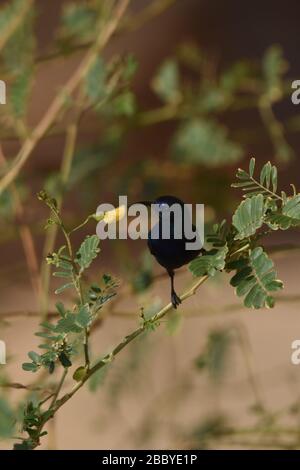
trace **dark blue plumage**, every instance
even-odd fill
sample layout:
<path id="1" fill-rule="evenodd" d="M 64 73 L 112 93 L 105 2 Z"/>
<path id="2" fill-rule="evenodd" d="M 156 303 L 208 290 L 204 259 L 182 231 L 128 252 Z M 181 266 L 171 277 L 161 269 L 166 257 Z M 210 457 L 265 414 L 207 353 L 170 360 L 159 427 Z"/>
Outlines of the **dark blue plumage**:
<path id="1" fill-rule="evenodd" d="M 171 212 L 168 219 L 166 219 L 170 226 L 170 238 L 165 240 L 162 236 L 162 226 L 164 219 L 167 215 L 168 211 L 173 204 L 178 204 L 183 208 L 184 202 L 173 196 L 161 196 L 153 202 L 160 210 L 158 223 L 148 232 L 148 246 L 151 253 L 156 259 L 160 265 L 166 269 L 171 279 L 171 301 L 175 309 L 182 302 L 174 290 L 174 270 L 188 263 L 198 256 L 201 250 L 188 250 L 186 247 L 186 243 L 195 241 L 186 239 L 184 235 L 183 225 L 184 219 L 182 210 L 182 217 L 175 222 L 182 225 L 182 237 L 179 239 L 175 238 L 175 223 L 174 214 Z M 195 226 L 193 225 L 193 231 L 195 231 Z M 147 202 L 147 206 L 151 203 Z"/>

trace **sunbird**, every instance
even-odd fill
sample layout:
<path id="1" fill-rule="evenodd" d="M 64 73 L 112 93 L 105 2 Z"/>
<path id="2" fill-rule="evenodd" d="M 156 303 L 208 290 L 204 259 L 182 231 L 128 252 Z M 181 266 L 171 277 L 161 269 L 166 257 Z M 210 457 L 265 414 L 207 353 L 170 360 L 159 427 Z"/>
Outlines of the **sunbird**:
<path id="1" fill-rule="evenodd" d="M 197 235 L 191 239 L 187 239 L 184 231 L 184 202 L 175 196 L 167 195 L 158 197 L 155 201 L 143 201 L 140 202 L 148 207 L 152 206 L 158 210 L 159 217 L 157 222 L 148 233 L 148 247 L 151 253 L 160 265 L 165 268 L 170 278 L 171 286 L 171 302 L 175 310 L 180 305 L 181 301 L 175 290 L 174 283 L 175 270 L 188 263 L 204 252 L 204 248 L 194 249 L 187 249 L 186 244 L 195 242 Z M 164 222 L 169 224 L 169 237 L 163 239 L 162 228 Z M 178 204 L 181 208 L 179 220 L 174 218 L 178 215 L 172 209 L 173 204 Z M 175 229 L 181 224 L 181 234 L 180 238 L 175 238 Z M 196 234 L 196 228 L 188 218 L 185 221 L 191 223 L 192 231 Z"/>

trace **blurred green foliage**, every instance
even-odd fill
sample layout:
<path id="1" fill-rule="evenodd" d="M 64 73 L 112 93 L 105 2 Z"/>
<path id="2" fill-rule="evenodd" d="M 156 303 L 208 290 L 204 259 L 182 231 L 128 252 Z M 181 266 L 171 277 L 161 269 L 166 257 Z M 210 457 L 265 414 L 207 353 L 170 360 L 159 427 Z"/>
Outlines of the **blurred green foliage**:
<path id="1" fill-rule="evenodd" d="M 44 172 L 35 167 L 16 181 L 14 194 L 11 186 L 0 194 L 0 212 L 4 223 L 15 231 L 17 209 L 32 199 L 36 186 L 43 187 L 59 201 L 45 199 L 54 214 L 48 221 L 48 228 L 57 225 L 65 229 L 60 217 L 60 206 L 65 198 L 78 203 L 70 216 L 76 221 L 81 219 L 81 212 L 92 214 L 100 201 L 124 193 L 132 199 L 153 197 L 160 193 L 175 192 L 193 201 L 206 202 L 211 215 L 209 221 L 211 232 L 206 238 L 207 252 L 190 264 L 190 271 L 197 277 L 206 276 L 210 278 L 223 271 L 233 273 L 231 284 L 244 299 L 245 306 L 255 308 L 274 307 L 273 293 L 283 287 L 277 277 L 273 262 L 261 246 L 262 228 L 271 231 L 293 228 L 300 226 L 300 197 L 294 187 L 292 196 L 277 190 L 277 167 L 269 162 L 263 166 L 259 176 L 255 176 L 255 160 L 251 159 L 248 172 L 239 168 L 234 186 L 242 191 L 244 198 L 233 213 L 232 224 L 223 222 L 212 226 L 219 214 L 231 215 L 235 202 L 228 192 L 231 167 L 241 161 L 266 133 L 269 137 L 269 148 L 278 163 L 288 163 L 295 154 L 287 139 L 288 127 L 277 118 L 274 107 L 285 100 L 289 85 L 286 76 L 288 66 L 280 45 L 271 45 L 259 61 L 240 60 L 223 69 L 201 47 L 193 43 L 174 44 L 174 51 L 160 63 L 152 77 L 147 77 L 147 87 L 151 92 L 151 101 L 147 105 L 137 91 L 135 77 L 139 64 L 132 54 L 98 54 L 84 76 L 77 93 L 65 94 L 64 106 L 45 136 L 68 134 L 69 122 L 62 117 L 68 112 L 77 132 L 68 164 L 55 164 Z M 35 100 L 33 85 L 43 64 L 62 57 L 66 60 L 78 52 L 85 53 L 95 42 L 100 29 L 105 28 L 114 13 L 115 2 L 93 0 L 64 2 L 58 27 L 48 52 L 40 51 L 36 29 L 43 6 L 41 1 L 27 10 L 27 0 L 12 0 L 0 9 L 0 37 L 8 39 L 1 42 L 0 73 L 9 85 L 9 105 L 0 108 L 1 126 L 0 137 L 3 142 L 7 139 L 22 145 L 28 136 L 34 136 L 35 130 L 30 118 L 30 103 Z M 73 259 L 63 245 L 58 251 L 54 247 L 46 260 L 57 268 L 53 276 L 63 278 L 65 283 L 54 291 L 59 294 L 70 288 L 78 297 L 71 310 L 58 302 L 55 321 L 43 321 L 37 334 L 44 341 L 39 347 L 43 352 L 28 351 L 30 361 L 23 364 L 23 370 L 34 372 L 44 368 L 52 374 L 59 367 L 66 373 L 76 359 L 81 357 L 86 333 L 99 320 L 100 310 L 114 297 L 117 284 L 111 276 L 106 276 L 91 285 L 85 272 L 99 253 L 97 237 L 91 236 L 83 240 Z M 97 361 L 101 366 L 89 379 L 90 390 L 95 391 L 107 381 L 111 410 L 116 405 L 126 387 L 133 389 L 139 385 L 148 347 L 148 333 L 157 329 L 162 320 L 155 315 L 161 309 L 160 300 L 147 297 L 147 290 L 154 281 L 152 261 L 148 254 L 133 258 L 124 246 L 117 256 L 122 271 L 139 303 L 147 302 L 140 319 L 143 335 L 128 346 L 128 359 L 116 366 L 111 364 L 114 354 L 103 355 Z M 216 381 L 225 373 L 232 336 L 228 329 L 213 329 L 208 336 L 205 346 L 195 362 L 199 371 L 206 371 Z M 30 396 L 23 410 L 21 431 L 27 433 L 27 438 L 15 448 L 33 448 L 44 434 L 43 426 L 52 417 L 58 396 L 44 412 L 43 399 L 33 401 Z M 201 448 L 209 447 L 209 441 L 229 432 L 224 416 L 215 415 L 183 435 Z M 15 412 L 5 397 L 0 397 L 0 437 L 10 437 L 15 430 Z M 149 143 L 124 162 L 121 157 L 132 134 L 150 134 Z M 163 131 L 165 122 L 170 124 L 165 148 L 158 153 L 150 142 L 158 129 Z M 179 312 L 171 312 L 165 323 L 167 333 L 174 336 L 185 320 Z M 96 131 L 86 139 L 79 139 L 82 122 L 87 115 L 95 125 Z M 85 365 L 76 369 L 72 377 L 77 385 L 85 379 L 89 366 L 86 349 Z M 239 118 L 249 111 L 257 114 L 257 129 L 245 127 Z M 150 412 L 150 418 L 141 426 L 145 439 L 151 436 L 151 428 L 157 425 L 156 413 Z M 33 234 L 39 233 L 41 222 L 38 218 L 32 225 Z M 1 161 L 3 175 L 9 168 L 12 161 Z M 126 30 L 126 21 L 120 26 L 120 34 Z M 16 205 L 16 192 L 20 200 Z M 185 398 L 188 392 L 183 386 Z"/>
<path id="2" fill-rule="evenodd" d="M 228 363 L 228 358 L 229 348 L 231 344 L 231 339 L 230 332 L 226 329 L 218 329 L 210 332 L 207 339 L 207 342 L 203 351 L 195 360 L 195 364 L 199 371 L 207 371 L 210 377 L 214 380 L 219 380 L 222 376 Z"/>
<path id="3" fill-rule="evenodd" d="M 14 430 L 15 424 L 15 413 L 6 399 L 2 397 L 0 397 L 0 438 L 4 438 L 11 437 Z"/>

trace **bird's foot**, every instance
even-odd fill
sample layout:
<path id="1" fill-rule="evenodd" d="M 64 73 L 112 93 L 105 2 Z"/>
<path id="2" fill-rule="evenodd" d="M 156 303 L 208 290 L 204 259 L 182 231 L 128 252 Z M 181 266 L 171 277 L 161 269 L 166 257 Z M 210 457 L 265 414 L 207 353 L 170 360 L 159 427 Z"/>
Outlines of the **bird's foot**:
<path id="1" fill-rule="evenodd" d="M 171 302 L 173 306 L 174 309 L 177 309 L 177 305 L 178 307 L 181 303 L 181 299 L 178 296 L 174 290 L 171 294 Z"/>

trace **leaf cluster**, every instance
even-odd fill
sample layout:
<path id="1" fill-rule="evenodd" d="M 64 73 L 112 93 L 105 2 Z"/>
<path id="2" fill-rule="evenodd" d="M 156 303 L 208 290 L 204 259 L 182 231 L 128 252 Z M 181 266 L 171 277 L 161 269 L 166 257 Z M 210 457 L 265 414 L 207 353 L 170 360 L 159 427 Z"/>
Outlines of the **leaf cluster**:
<path id="1" fill-rule="evenodd" d="M 232 219 L 232 225 L 228 226 L 225 222 L 214 227 L 213 234 L 209 234 L 206 238 L 206 243 L 213 247 L 190 263 L 190 269 L 195 276 L 214 276 L 217 271 L 236 272 L 232 278 L 230 283 L 235 289 L 237 295 L 244 298 L 244 305 L 249 308 L 273 307 L 275 303 L 274 292 L 283 289 L 283 283 L 277 277 L 273 262 L 261 245 L 261 238 L 266 234 L 278 229 L 285 230 L 300 226 L 300 196 L 292 184 L 293 194 L 289 197 L 284 191 L 278 192 L 278 174 L 276 166 L 268 162 L 263 166 L 257 177 L 255 173 L 255 159 L 251 158 L 248 171 L 238 169 L 237 176 L 238 182 L 231 185 L 243 191 L 243 198 L 234 213 Z M 263 226 L 266 230 L 262 231 Z"/>

